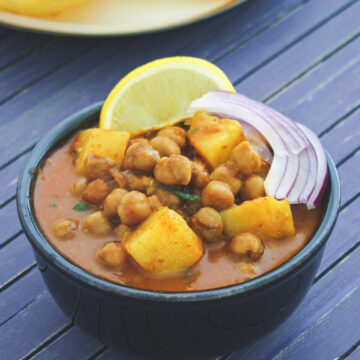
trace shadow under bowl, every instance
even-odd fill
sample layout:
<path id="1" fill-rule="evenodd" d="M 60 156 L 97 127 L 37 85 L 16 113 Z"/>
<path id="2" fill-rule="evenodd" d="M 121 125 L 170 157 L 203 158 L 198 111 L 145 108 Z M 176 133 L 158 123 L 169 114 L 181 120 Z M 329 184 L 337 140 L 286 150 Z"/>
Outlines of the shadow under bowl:
<path id="1" fill-rule="evenodd" d="M 305 247 L 291 259 L 272 271 L 249 281 L 228 287 L 202 291 L 170 293 L 137 289 L 116 284 L 97 277 L 74 265 L 59 254 L 47 240 L 42 232 L 35 216 L 32 196 L 37 172 L 48 155 L 77 131 L 95 125 L 98 120 L 102 103 L 98 103 L 81 111 L 60 123 L 39 142 L 26 161 L 19 178 L 17 192 L 17 204 L 19 217 L 26 235 L 32 245 L 39 269 L 51 294 L 62 309 L 75 323 L 104 343 L 136 356 L 160 359 L 192 359 L 207 358 L 238 350 L 252 343 L 282 323 L 298 306 L 310 288 L 322 257 L 325 244 L 336 222 L 340 199 L 340 186 L 336 168 L 328 153 L 327 156 L 329 179 L 325 195 L 326 204 L 321 225 Z"/>

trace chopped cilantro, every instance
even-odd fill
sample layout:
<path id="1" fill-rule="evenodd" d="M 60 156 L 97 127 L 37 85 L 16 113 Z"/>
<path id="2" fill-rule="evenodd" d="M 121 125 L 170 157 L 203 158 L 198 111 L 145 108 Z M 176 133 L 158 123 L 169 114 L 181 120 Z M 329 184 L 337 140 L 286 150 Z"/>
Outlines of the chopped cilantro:
<path id="1" fill-rule="evenodd" d="M 180 199 L 185 200 L 195 201 L 199 199 L 199 196 L 197 195 L 188 194 L 182 191 L 181 191 L 174 187 L 165 185 L 160 185 L 159 187 L 163 189 L 173 193 L 179 197 Z"/>
<path id="2" fill-rule="evenodd" d="M 88 204 L 79 202 L 80 203 L 75 204 L 73 208 L 73 210 L 80 211 L 80 212 L 87 211 L 89 209 L 89 205 Z"/>

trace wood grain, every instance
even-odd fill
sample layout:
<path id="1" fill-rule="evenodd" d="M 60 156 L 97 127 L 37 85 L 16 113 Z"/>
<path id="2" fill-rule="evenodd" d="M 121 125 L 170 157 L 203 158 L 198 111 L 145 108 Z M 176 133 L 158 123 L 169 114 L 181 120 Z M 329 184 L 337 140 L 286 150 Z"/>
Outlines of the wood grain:
<path id="1" fill-rule="evenodd" d="M 204 57 L 217 62 L 238 83 L 237 88 L 258 98 L 270 98 L 270 104 L 322 134 L 322 141 L 339 165 L 343 207 L 337 225 L 327 245 L 317 280 L 299 309 L 283 325 L 256 344 L 234 355 L 233 359 L 298 359 L 311 358 L 324 359 L 351 353 L 348 358 L 357 358 L 356 346 L 360 338 L 358 323 L 352 320 L 359 306 L 359 268 L 360 244 L 358 236 L 359 211 L 360 141 L 360 81 L 359 30 L 360 1 L 340 0 L 294 0 L 283 2 L 272 0 L 253 0 L 242 7 L 210 21 L 174 31 L 146 36 L 102 40 L 98 43 L 85 39 L 49 38 L 41 35 L 25 34 L 10 30 L 0 31 L 0 99 L 5 101 L 0 107 L 0 176 L 2 183 L 0 190 L 0 277 L 0 312 L 0 358 L 15 359 L 30 355 L 38 359 L 65 358 L 70 351 L 78 358 L 87 358 L 97 353 L 99 360 L 125 358 L 115 350 L 103 348 L 100 343 L 72 325 L 55 304 L 34 265 L 34 258 L 15 215 L 15 202 L 10 200 L 14 197 L 16 179 L 27 152 L 50 128 L 70 114 L 95 101 L 103 99 L 120 77 L 135 66 L 161 56 L 180 54 Z"/>
<path id="2" fill-rule="evenodd" d="M 317 28 L 327 18 L 336 16 L 337 12 L 346 5 L 350 3 L 350 0 L 319 0 L 307 2 L 297 11 L 266 31 L 256 37 L 250 42 L 244 46 L 235 49 L 231 54 L 227 54 L 226 58 L 221 59 L 219 62 L 220 67 L 228 68 L 227 74 L 232 82 L 236 82 L 248 76 L 283 52 L 285 48 L 289 48 L 302 39 L 310 32 Z"/>
<path id="3" fill-rule="evenodd" d="M 301 41 L 298 42 L 286 51 L 262 67 L 254 74 L 237 85 L 237 90 L 240 92 L 246 91 L 246 95 L 259 99 L 265 99 L 273 94 L 275 89 L 278 91 L 288 85 L 290 81 L 306 71 L 310 71 L 313 65 L 321 62 L 333 53 L 337 51 L 353 38 L 360 33 L 360 24 L 356 19 L 360 10 L 360 3 L 356 3 L 345 9 L 341 15 L 332 18 L 319 28 L 317 28 L 309 35 Z"/>

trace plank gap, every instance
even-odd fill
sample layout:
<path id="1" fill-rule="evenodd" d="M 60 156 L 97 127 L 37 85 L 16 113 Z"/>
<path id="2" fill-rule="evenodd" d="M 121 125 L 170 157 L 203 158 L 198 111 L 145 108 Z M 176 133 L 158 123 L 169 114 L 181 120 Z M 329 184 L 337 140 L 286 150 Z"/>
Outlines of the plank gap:
<path id="1" fill-rule="evenodd" d="M 15 200 L 16 196 L 16 194 L 6 200 L 2 203 L 0 205 L 0 209 L 4 207 L 8 204 L 14 200 Z"/>
<path id="2" fill-rule="evenodd" d="M 33 299 L 27 303 L 19 309 L 13 314 L 5 320 L 4 321 L 0 323 L 0 326 L 4 325 L 7 322 L 13 318 L 19 313 L 25 309 L 35 301 L 37 299 Z"/>
<path id="3" fill-rule="evenodd" d="M 0 293 L 10 286 L 18 280 L 24 276 L 37 266 L 36 262 L 33 262 L 31 265 L 26 268 L 10 279 L 2 285 L 0 287 Z"/>
<path id="4" fill-rule="evenodd" d="M 317 283 L 317 282 L 323 278 L 330 272 L 340 263 L 346 258 L 354 251 L 360 246 L 360 241 L 356 243 L 339 257 L 319 274 L 314 280 L 313 284 Z M 360 197 L 360 193 L 359 193 L 353 197 L 348 203 L 349 203 L 349 205 L 355 201 Z M 341 208 L 339 212 L 339 213 L 343 211 L 344 208 Z"/>
<path id="5" fill-rule="evenodd" d="M 345 360 L 347 358 L 354 352 L 360 348 L 360 340 L 355 344 L 346 352 L 340 357 L 339 358 L 338 360 Z"/>
<path id="6" fill-rule="evenodd" d="M 355 155 L 360 149 L 360 146 L 359 146 L 355 149 L 349 154 L 341 160 L 338 162 L 337 167 L 341 166 L 343 164 L 349 160 L 347 159 L 349 159 Z"/>
<path id="7" fill-rule="evenodd" d="M 105 352 L 108 348 L 109 347 L 105 346 L 101 348 L 96 352 L 87 359 L 89 360 L 95 360 Z"/>
<path id="8" fill-rule="evenodd" d="M 22 234 L 23 234 L 23 230 L 20 230 L 2 243 L 0 245 L 0 249 L 4 247 L 12 241 L 14 240 Z"/>
<path id="9" fill-rule="evenodd" d="M 16 58 L 14 59 L 10 62 L 0 67 L 0 72 L 4 70 L 8 67 L 11 66 L 16 63 L 30 55 L 48 44 L 49 43 L 52 41 L 48 38 L 46 38 L 46 40 L 42 42 L 38 45 L 24 53 L 20 55 Z"/>
<path id="10" fill-rule="evenodd" d="M 30 359 L 38 353 L 49 345 L 49 344 L 62 335 L 73 327 L 73 324 L 69 324 L 69 325 L 64 327 L 57 332 L 52 336 L 45 341 L 39 346 L 25 356 L 22 360 L 28 360 Z"/>
<path id="11" fill-rule="evenodd" d="M 340 51 L 346 46 L 360 37 L 360 32 L 357 32 L 345 41 L 325 55 L 317 61 L 286 83 L 271 94 L 262 100 L 262 101 L 266 103 L 272 100 L 292 85 L 305 76 L 314 70 L 320 65 L 327 60 Z M 329 128 L 325 129 L 322 133 L 326 133 L 327 130 L 337 125 L 337 123 L 341 121 L 339 118 L 338 122 L 333 123 Z M 354 112 L 358 107 L 358 106 L 354 108 Z"/>
<path id="12" fill-rule="evenodd" d="M 360 197 L 360 193 L 357 193 L 354 197 L 349 200 L 344 204 L 340 207 L 340 211 L 344 210 L 347 207 L 353 203 Z"/>
<path id="13" fill-rule="evenodd" d="M 0 165 L 0 171 L 1 171 L 15 161 L 32 150 L 35 146 L 37 144 L 33 144 L 28 148 L 23 151 L 12 158 L 6 162 L 4 164 Z"/>
<path id="14" fill-rule="evenodd" d="M 359 104 L 349 111 L 343 116 L 332 124 L 327 128 L 322 131 L 319 135 L 319 137 L 321 137 L 330 132 L 333 128 L 337 126 L 342 122 L 344 121 L 350 116 L 358 110 L 360 109 L 360 102 Z"/>
<path id="15" fill-rule="evenodd" d="M 43 74 L 39 77 L 35 79 L 30 82 L 25 86 L 17 90 L 0 101 L 0 106 L 4 104 L 8 101 L 12 99 L 24 91 L 28 90 L 31 87 L 36 84 L 43 79 L 50 75 L 54 73 L 63 67 L 71 63 L 71 62 L 84 55 L 98 46 L 98 45 L 102 42 L 98 41 L 86 48 L 81 52 L 75 56 L 65 61 L 56 67 L 47 72 Z"/>
<path id="16" fill-rule="evenodd" d="M 239 79 L 233 82 L 234 86 L 236 86 L 248 78 L 257 71 L 265 65 L 266 65 L 272 61 L 280 55 L 284 53 L 289 49 L 297 44 L 327 23 L 360 0 L 352 0 L 341 8 L 336 11 L 321 21 L 303 34 L 301 35 L 292 42 L 284 47 L 269 58 L 262 62 L 257 66 L 245 74 Z"/>
<path id="17" fill-rule="evenodd" d="M 302 7 L 308 2 L 311 0 L 305 0 L 300 4 L 296 5 L 288 11 L 283 13 L 282 15 L 275 19 L 275 21 L 269 23 L 268 25 L 256 32 L 248 38 L 247 38 L 233 46 L 213 60 L 214 62 L 215 63 L 226 57 L 236 50 L 244 45 L 249 42 L 257 36 L 276 25 L 277 24 L 300 9 Z"/>

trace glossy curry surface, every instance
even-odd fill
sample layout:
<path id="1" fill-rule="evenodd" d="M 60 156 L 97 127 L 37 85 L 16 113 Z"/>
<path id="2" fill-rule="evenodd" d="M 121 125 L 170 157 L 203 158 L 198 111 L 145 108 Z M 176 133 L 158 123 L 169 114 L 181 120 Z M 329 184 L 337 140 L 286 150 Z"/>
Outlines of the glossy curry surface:
<path id="1" fill-rule="evenodd" d="M 204 248 L 204 254 L 198 262 L 180 274 L 165 277 L 152 274 L 144 270 L 129 256 L 121 266 L 110 266 L 102 261 L 97 255 L 99 249 L 109 241 L 118 241 L 114 230 L 104 236 L 95 235 L 81 225 L 92 212 L 103 209 L 103 204 L 90 205 L 84 211 L 78 211 L 73 209 L 75 205 L 82 201 L 81 196 L 74 194 L 71 185 L 81 177 L 74 166 L 74 158 L 73 147 L 74 137 L 64 145 L 53 152 L 45 161 L 39 172 L 34 192 L 34 205 L 37 219 L 45 235 L 53 246 L 65 257 L 76 265 L 98 276 L 113 282 L 133 287 L 152 290 L 169 291 L 190 291 L 210 289 L 232 285 L 251 279 L 279 266 L 303 248 L 319 226 L 322 214 L 321 206 L 310 211 L 301 205 L 291 206 L 296 233 L 294 236 L 277 239 L 260 236 L 261 240 L 264 245 L 264 252 L 260 258 L 256 260 L 249 258 L 239 258 L 232 253 L 229 248 L 229 239 L 225 237 L 222 241 L 214 243 L 203 242 Z M 73 219 L 79 221 L 79 228 L 70 239 L 60 239 L 54 235 L 53 226 L 61 219 Z M 185 202 L 182 207 L 181 212 L 187 221 L 195 211 Z M 191 148 L 186 151 L 191 152 Z"/>

